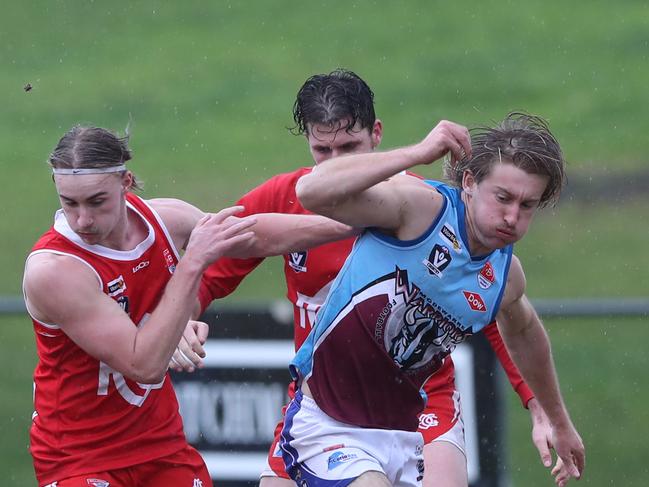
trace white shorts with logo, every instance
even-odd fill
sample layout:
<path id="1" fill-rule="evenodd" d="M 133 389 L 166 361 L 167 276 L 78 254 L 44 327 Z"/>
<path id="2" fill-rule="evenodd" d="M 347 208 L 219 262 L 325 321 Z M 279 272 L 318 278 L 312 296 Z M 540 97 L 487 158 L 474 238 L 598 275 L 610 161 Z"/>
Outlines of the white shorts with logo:
<path id="1" fill-rule="evenodd" d="M 409 487 L 420 486 L 423 475 L 423 436 L 417 432 L 363 428 L 339 422 L 325 414 L 312 399 L 298 391 L 288 407 L 280 442 L 287 473 L 299 485 L 345 487 L 364 472 L 374 471 L 383 472 L 394 487 Z"/>

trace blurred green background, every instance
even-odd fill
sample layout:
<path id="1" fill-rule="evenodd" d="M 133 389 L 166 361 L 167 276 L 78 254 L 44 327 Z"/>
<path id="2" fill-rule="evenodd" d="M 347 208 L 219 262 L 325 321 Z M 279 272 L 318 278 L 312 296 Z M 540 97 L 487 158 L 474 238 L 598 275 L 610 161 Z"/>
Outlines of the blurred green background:
<path id="1" fill-rule="evenodd" d="M 543 213 L 517 251 L 525 267 L 530 298 L 646 298 L 649 291 L 645 186 L 649 179 L 646 157 L 649 95 L 649 7 L 644 1 L 590 2 L 436 1 L 203 2 L 40 0 L 4 3 L 0 20 L 0 169 L 4 175 L 0 251 L 0 295 L 19 296 L 24 258 L 33 242 L 50 224 L 58 203 L 44 161 L 62 134 L 76 123 L 91 123 L 123 132 L 129 121 L 135 158 L 130 165 L 145 183 L 145 197 L 178 196 L 208 210 L 226 206 L 247 190 L 276 173 L 311 164 L 303 138 L 288 134 L 295 93 L 308 76 L 344 66 L 357 72 L 374 88 L 377 114 L 384 122 L 383 148 L 416 142 L 442 117 L 475 126 L 499 119 L 511 109 L 523 109 L 547 117 L 570 162 L 568 186 L 561 205 Z M 649 343 L 647 317 L 547 321 L 566 402 L 588 448 L 588 465 L 581 484 L 593 486 L 646 486 L 649 445 L 645 343 Z M 31 414 L 31 376 L 35 360 L 31 325 L 25 316 L 0 316 L 0 381 L 3 397 L 0 407 L 0 471 L 4 472 L 3 486 L 35 486 L 27 446 L 27 431 Z M 552 485 L 529 440 L 529 420 L 508 391 L 508 469 L 513 486 Z M 283 296 L 280 261 L 273 258 L 253 275 L 228 302 L 271 299 Z M 436 178 L 439 169 L 432 166 L 419 172 Z"/>

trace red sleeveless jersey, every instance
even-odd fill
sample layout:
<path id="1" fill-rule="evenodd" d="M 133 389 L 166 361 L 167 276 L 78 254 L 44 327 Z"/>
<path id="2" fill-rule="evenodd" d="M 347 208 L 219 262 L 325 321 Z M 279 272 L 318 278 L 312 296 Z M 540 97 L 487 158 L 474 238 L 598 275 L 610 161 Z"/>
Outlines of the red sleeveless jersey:
<path id="1" fill-rule="evenodd" d="M 54 323 L 43 323 L 32 318 L 36 339 L 38 363 L 34 373 L 34 411 L 30 437 L 30 448 L 38 481 L 42 485 L 76 475 L 125 467 L 145 462 L 174 453 L 187 445 L 184 435 L 176 397 L 168 374 L 160 384 L 143 385 L 125 377 L 83 351 Z M 84 263 L 97 276 L 97 284 L 103 292 L 116 301 L 138 326 L 143 324 L 154 310 L 176 266 L 179 256 L 161 219 L 149 205 L 133 194 L 127 194 L 127 208 L 143 219 L 148 227 L 148 236 L 132 251 L 117 251 L 102 246 L 85 244 L 69 227 L 61 209 L 56 213 L 54 225 L 36 243 L 30 255 L 45 252 L 70 256 Z M 54 289 L 51 291 L 74 293 L 74 289 Z"/>

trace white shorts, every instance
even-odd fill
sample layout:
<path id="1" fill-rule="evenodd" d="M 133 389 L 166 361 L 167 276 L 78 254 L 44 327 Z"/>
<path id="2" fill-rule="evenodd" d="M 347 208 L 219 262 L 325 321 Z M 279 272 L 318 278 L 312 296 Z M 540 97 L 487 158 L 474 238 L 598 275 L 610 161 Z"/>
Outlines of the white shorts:
<path id="1" fill-rule="evenodd" d="M 420 486 L 423 475 L 423 436 L 417 432 L 363 428 L 339 422 L 325 414 L 311 398 L 303 396 L 302 392 L 298 391 L 288 407 L 281 436 L 280 444 L 287 472 L 298 486 L 308 485 L 345 487 L 364 472 L 373 471 L 383 472 L 394 487 L 409 487 Z"/>

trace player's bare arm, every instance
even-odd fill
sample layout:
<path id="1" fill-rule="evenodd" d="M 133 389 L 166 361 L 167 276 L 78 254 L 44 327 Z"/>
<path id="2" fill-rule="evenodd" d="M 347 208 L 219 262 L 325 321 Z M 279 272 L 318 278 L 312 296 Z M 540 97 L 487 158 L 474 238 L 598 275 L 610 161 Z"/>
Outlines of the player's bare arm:
<path id="1" fill-rule="evenodd" d="M 141 383 L 157 383 L 164 376 L 171 357 L 179 342 L 194 308 L 201 274 L 210 262 L 230 252 L 238 245 L 244 245 L 253 235 L 248 229 L 255 219 L 230 223 L 224 221 L 237 209 L 227 209 L 216 215 L 207 215 L 199 221 L 191 235 L 185 255 L 181 260 L 167 286 L 160 302 L 146 324 L 136 327 L 119 305 L 101 291 L 96 275 L 86 265 L 71 257 L 46 253 L 36 254 L 28 260 L 25 275 L 25 290 L 28 306 L 36 318 L 44 322 L 59 325 L 67 335 L 85 351 L 124 375 Z"/>
<path id="2" fill-rule="evenodd" d="M 422 182 L 406 176 L 394 176 L 416 165 L 431 163 L 449 152 L 455 157 L 461 157 L 463 153 L 470 154 L 470 140 L 467 129 L 451 122 L 442 121 L 418 144 L 385 152 L 355 154 L 325 161 L 315 167 L 313 171 L 299 180 L 296 187 L 298 197 L 305 208 L 353 226 L 372 226 L 396 233 L 399 238 L 408 238 L 413 231 L 410 227 L 413 221 L 421 222 L 419 217 L 424 211 L 433 218 L 441 207 L 442 197 Z M 420 232 L 414 231 L 415 237 L 426 229 L 425 225 Z"/>
<path id="3" fill-rule="evenodd" d="M 256 235 L 256 248 L 257 254 L 250 257 L 264 257 L 287 254 L 308 249 L 331 242 L 352 237 L 358 234 L 361 230 L 320 215 L 307 215 L 272 213 L 256 214 L 257 222 L 252 228 Z"/>
<path id="4" fill-rule="evenodd" d="M 553 446 L 558 455 L 563 461 L 564 466 L 570 477 L 579 478 L 584 467 L 585 457 L 584 445 L 569 416 L 561 395 L 551 354 L 549 340 L 542 324 L 530 302 L 525 295 L 525 277 L 519 260 L 513 256 L 504 297 L 497 319 L 500 331 L 513 359 L 547 415 L 553 427 Z"/>

